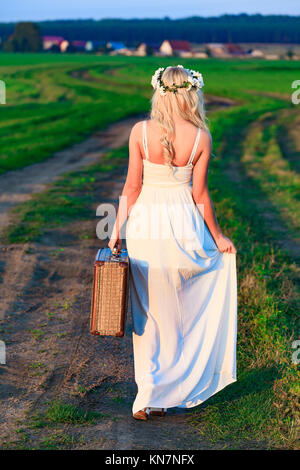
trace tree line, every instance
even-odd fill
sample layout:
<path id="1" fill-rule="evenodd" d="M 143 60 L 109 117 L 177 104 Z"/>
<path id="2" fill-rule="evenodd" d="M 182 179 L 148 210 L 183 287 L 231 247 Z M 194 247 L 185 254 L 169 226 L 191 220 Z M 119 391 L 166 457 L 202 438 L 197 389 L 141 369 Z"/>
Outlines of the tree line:
<path id="1" fill-rule="evenodd" d="M 128 45 L 135 45 L 141 42 L 161 43 L 164 39 L 177 39 L 186 40 L 196 43 L 225 42 L 244 43 L 250 42 L 267 43 L 300 43 L 300 16 L 276 15 L 257 15 L 239 14 L 205 18 L 197 16 L 181 19 L 171 19 L 167 17 L 159 19 L 138 19 L 66 20 L 44 21 L 36 23 L 41 35 L 51 35 L 62 36 L 68 40 L 89 40 L 122 41 Z M 16 23 L 0 23 L 0 36 L 5 42 L 14 32 Z"/>

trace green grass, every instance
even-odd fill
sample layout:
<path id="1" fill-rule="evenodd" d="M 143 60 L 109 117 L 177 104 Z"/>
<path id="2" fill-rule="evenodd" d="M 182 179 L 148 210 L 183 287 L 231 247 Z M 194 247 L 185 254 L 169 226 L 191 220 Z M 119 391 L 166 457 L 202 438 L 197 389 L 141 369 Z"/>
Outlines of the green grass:
<path id="1" fill-rule="evenodd" d="M 64 148 L 72 143 L 80 141 L 95 129 L 101 129 L 118 120 L 127 116 L 141 112 L 145 108 L 146 102 L 145 92 L 141 94 L 141 90 L 122 88 L 112 84 L 106 84 L 105 80 L 93 81 L 86 81 L 73 77 L 72 73 L 80 66 L 76 63 L 67 62 L 58 62 L 54 67 L 52 62 L 35 65 L 28 67 L 0 67 L 0 78 L 6 82 L 7 94 L 7 104 L 0 108 L 0 134 L 1 140 L 0 173 L 20 168 L 33 163 L 40 162 L 50 157 L 54 152 Z M 113 65 L 98 64 L 92 61 L 86 67 L 96 67 L 101 76 L 105 76 L 113 67 Z"/>
<path id="2" fill-rule="evenodd" d="M 45 333 L 45 332 L 39 329 L 30 329 L 30 334 L 31 332 L 35 339 L 36 340 L 38 340 L 42 338 Z"/>
<path id="3" fill-rule="evenodd" d="M 73 427 L 90 426 L 107 417 L 106 415 L 91 411 L 87 411 L 75 405 L 58 400 L 48 401 L 44 410 L 32 413 L 29 410 L 26 415 L 26 421 L 18 421 L 23 426 L 16 429 L 18 439 L 7 441 L 5 435 L 0 446 L 2 450 L 33 450 L 40 449 L 45 450 L 68 449 L 85 443 L 85 435 L 75 436 L 66 432 Z"/>
<path id="4" fill-rule="evenodd" d="M 62 431 L 55 433 L 48 437 L 40 440 L 40 441 L 38 445 L 38 449 L 43 450 L 56 450 L 69 449 L 73 447 L 74 445 L 78 444 L 78 439 L 72 436 L 68 435 L 67 435 Z M 84 439 L 82 437 L 81 442 L 84 442 Z"/>
<path id="5" fill-rule="evenodd" d="M 212 443 L 219 443 L 222 441 L 229 444 L 242 445 L 246 448 L 250 444 L 257 448 L 261 446 L 265 447 L 270 440 L 275 441 L 280 440 L 280 433 L 278 430 L 278 422 L 273 411 L 273 397 L 271 386 L 276 376 L 276 371 L 266 369 L 247 374 L 244 378 L 239 379 L 236 385 L 231 387 L 231 395 L 227 392 L 226 398 L 211 400 L 211 404 L 205 407 L 201 413 L 197 412 L 191 416 L 190 421 L 198 430 L 199 434 L 205 439 L 209 439 Z"/>
<path id="6" fill-rule="evenodd" d="M 55 401 L 50 404 L 45 414 L 45 419 L 51 423 L 55 423 L 80 424 L 91 424 L 101 417 L 101 413 L 92 412 L 83 410 L 73 405 L 61 402 L 62 401 Z"/>
<path id="7" fill-rule="evenodd" d="M 89 425 L 93 424 L 104 416 L 100 413 L 84 410 L 74 405 L 57 400 L 53 401 L 49 402 L 45 411 L 36 413 L 28 416 L 29 422 L 29 427 L 32 429 L 38 429 L 46 427 L 51 427 L 58 424 Z"/>
<path id="8" fill-rule="evenodd" d="M 7 94 L 7 104 L 0 107 L 0 135 L 1 139 L 0 172 L 1 173 L 48 159 L 54 152 L 82 139 L 95 129 L 100 129 L 121 118 L 144 111 L 148 108 L 151 92 L 150 77 L 162 60 L 160 58 L 116 57 L 85 55 L 17 54 L 1 54 L 0 78 L 6 82 Z M 269 102 L 273 99 L 259 94 L 265 91 L 281 94 L 283 100 L 289 99 L 291 84 L 299 70 L 299 64 L 293 62 L 274 62 L 264 63 L 260 61 L 242 62 L 238 60 L 223 61 L 213 60 L 192 60 L 182 59 L 181 62 L 191 68 L 200 68 L 205 78 L 205 93 L 230 97 L 253 106 Z M 162 61 L 167 65 L 174 63 L 174 59 L 166 58 Z M 88 71 L 88 77 L 76 76 L 80 71 Z"/>

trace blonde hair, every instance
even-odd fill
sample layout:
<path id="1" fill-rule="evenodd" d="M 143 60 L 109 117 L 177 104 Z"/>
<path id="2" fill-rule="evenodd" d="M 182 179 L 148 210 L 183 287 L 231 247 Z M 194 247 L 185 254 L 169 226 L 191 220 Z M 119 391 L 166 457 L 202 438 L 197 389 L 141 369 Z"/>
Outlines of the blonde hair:
<path id="1" fill-rule="evenodd" d="M 196 126 L 202 129 L 208 130 L 205 114 L 203 94 L 201 88 L 197 89 L 193 87 L 189 91 L 185 88 L 177 88 L 177 92 L 175 93 L 169 91 L 163 96 L 160 94 L 158 89 L 155 90 L 151 99 L 151 105 L 150 118 L 159 123 L 161 128 L 161 134 L 160 141 L 163 147 L 164 160 L 167 165 L 172 168 L 172 162 L 174 158 L 174 148 L 172 143 L 172 139 L 175 134 L 175 126 L 172 114 L 177 114 L 182 118 L 192 123 Z M 164 71 L 161 77 L 165 85 L 170 86 L 174 84 L 179 85 L 183 83 L 191 75 L 185 68 L 168 66 Z"/>

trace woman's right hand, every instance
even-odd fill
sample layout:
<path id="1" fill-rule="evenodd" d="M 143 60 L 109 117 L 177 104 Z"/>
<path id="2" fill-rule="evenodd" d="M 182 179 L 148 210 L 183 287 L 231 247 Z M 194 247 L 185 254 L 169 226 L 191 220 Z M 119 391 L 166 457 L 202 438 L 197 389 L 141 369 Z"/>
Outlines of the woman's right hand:
<path id="1" fill-rule="evenodd" d="M 114 248 L 117 248 L 119 252 L 120 251 L 122 246 L 122 240 L 119 236 L 118 238 L 111 238 L 108 244 L 108 246 L 112 252 Z"/>
<path id="2" fill-rule="evenodd" d="M 222 234 L 221 235 L 217 237 L 216 242 L 217 248 L 218 248 L 220 252 L 224 252 L 236 254 L 238 252 L 237 251 L 232 241 L 228 238 Z"/>

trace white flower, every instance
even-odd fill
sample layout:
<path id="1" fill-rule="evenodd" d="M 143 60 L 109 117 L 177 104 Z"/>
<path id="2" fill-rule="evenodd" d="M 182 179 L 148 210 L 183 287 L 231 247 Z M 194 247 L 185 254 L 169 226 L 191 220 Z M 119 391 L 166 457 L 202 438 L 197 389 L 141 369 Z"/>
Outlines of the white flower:
<path id="1" fill-rule="evenodd" d="M 177 67 L 184 68 L 182 65 L 177 65 Z"/>
<path id="2" fill-rule="evenodd" d="M 153 75 L 151 80 L 151 84 L 154 89 L 156 89 L 158 84 L 157 77 Z"/>
<path id="3" fill-rule="evenodd" d="M 159 77 L 160 73 L 164 70 L 164 67 L 161 67 L 157 69 L 153 75 L 151 80 L 151 84 L 154 89 L 157 89 L 159 85 Z"/>
<path id="4" fill-rule="evenodd" d="M 204 85 L 203 78 L 201 73 L 191 69 L 189 71 L 192 75 L 194 79 L 194 86 L 196 86 L 198 88 L 202 88 Z"/>
<path id="5" fill-rule="evenodd" d="M 199 73 L 197 78 L 198 78 L 199 87 L 201 88 L 205 85 L 204 84 L 203 78 L 201 73 Z"/>
<path id="6" fill-rule="evenodd" d="M 187 91 L 189 91 L 192 87 L 193 85 L 194 87 L 194 78 L 189 75 L 187 79 L 187 81 L 191 84 L 187 87 Z"/>
<path id="7" fill-rule="evenodd" d="M 165 96 L 167 92 L 162 88 L 164 87 L 159 86 L 161 87 L 158 87 L 160 95 L 163 96 Z"/>

